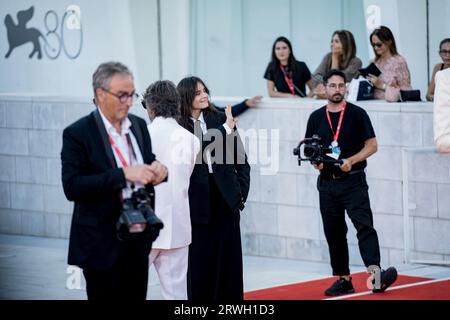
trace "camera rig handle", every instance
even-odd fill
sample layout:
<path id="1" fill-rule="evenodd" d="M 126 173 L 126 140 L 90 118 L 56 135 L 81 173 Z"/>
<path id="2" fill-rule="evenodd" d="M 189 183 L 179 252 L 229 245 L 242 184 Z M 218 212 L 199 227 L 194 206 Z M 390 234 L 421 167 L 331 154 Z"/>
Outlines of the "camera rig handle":
<path id="1" fill-rule="evenodd" d="M 343 164 L 343 160 L 325 159 L 320 159 L 322 160 L 318 162 L 320 163 L 333 164 L 339 166 Z"/>

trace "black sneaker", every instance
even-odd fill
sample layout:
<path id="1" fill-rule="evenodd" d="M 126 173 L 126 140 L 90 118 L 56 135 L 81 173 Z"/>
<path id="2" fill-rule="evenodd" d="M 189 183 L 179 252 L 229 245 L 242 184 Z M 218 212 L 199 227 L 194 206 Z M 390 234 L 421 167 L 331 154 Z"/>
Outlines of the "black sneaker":
<path id="1" fill-rule="evenodd" d="M 351 279 L 351 277 L 348 281 L 343 278 L 340 278 L 332 284 L 332 286 L 325 291 L 325 295 L 328 296 L 337 296 L 346 294 L 350 294 L 355 292 L 355 290 L 352 284 Z"/>
<path id="2" fill-rule="evenodd" d="M 380 289 L 373 289 L 372 292 L 375 293 L 381 293 L 383 292 L 397 280 L 397 275 L 398 277 L 397 270 L 393 267 L 389 267 L 388 269 L 384 270 L 381 271 L 381 285 Z"/>

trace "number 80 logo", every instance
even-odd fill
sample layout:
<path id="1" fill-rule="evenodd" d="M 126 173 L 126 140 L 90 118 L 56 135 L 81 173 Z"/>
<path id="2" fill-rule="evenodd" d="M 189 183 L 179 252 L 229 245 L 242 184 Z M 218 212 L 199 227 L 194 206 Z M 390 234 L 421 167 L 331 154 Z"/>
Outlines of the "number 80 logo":
<path id="1" fill-rule="evenodd" d="M 57 59 L 63 50 L 65 54 L 69 59 L 76 59 L 81 53 L 83 42 L 83 33 L 81 19 L 81 10 L 79 6 L 71 5 L 66 10 L 60 22 L 58 14 L 53 9 L 46 12 L 44 19 L 44 23 L 47 31 L 45 37 L 45 44 L 44 48 L 46 55 L 51 59 Z M 68 38 L 78 40 L 78 46 L 69 48 L 67 40 Z M 72 31 L 70 35 L 64 30 Z"/>

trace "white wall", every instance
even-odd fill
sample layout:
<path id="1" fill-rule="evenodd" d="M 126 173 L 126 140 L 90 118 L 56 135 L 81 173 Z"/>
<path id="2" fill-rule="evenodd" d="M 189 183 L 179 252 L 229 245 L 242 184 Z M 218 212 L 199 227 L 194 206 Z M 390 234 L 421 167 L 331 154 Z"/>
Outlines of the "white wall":
<path id="1" fill-rule="evenodd" d="M 341 1 L 318 0 L 320 1 L 292 1 L 293 11 L 291 16 L 293 35 L 293 40 L 295 39 L 296 46 L 294 46 L 294 51 L 300 53 L 298 59 L 306 62 L 311 72 L 314 72 L 317 67 L 323 59 L 324 55 L 330 51 L 331 36 L 334 31 L 342 28 L 342 10 Z"/>
<path id="2" fill-rule="evenodd" d="M 266 82 L 263 78 L 266 67 L 270 60 L 273 41 L 279 36 L 286 36 L 291 40 L 296 58 L 306 62 L 312 73 L 316 68 L 324 56 L 329 50 L 332 31 L 343 28 L 342 19 L 343 6 L 341 1 L 329 0 L 282 0 L 278 1 L 266 0 L 231 0 L 227 1 L 217 0 L 200 0 L 192 2 L 192 51 L 191 70 L 205 80 L 214 94 L 219 95 L 240 95 L 244 96 L 260 94 L 266 94 Z"/>
<path id="3" fill-rule="evenodd" d="M 39 1 L 19 0 L 17 1 L 2 1 L 0 9 L 0 17 L 2 21 L 7 14 L 11 14 L 17 24 L 16 13 L 34 5 L 36 11 L 26 27 L 39 29 L 42 33 L 47 34 L 44 18 L 47 11 L 54 10 L 61 19 L 68 5 L 76 5 L 80 7 L 83 33 L 83 44 L 81 54 L 77 59 L 71 60 L 62 53 L 57 59 L 51 60 L 44 54 L 42 60 L 27 57 L 32 50 L 31 43 L 16 48 L 8 59 L 4 57 L 8 49 L 8 43 L 6 39 L 6 28 L 4 24 L 0 24 L 0 93 L 30 93 L 81 96 L 91 97 L 91 76 L 97 66 L 102 62 L 113 60 L 121 61 L 134 72 L 137 91 L 141 93 L 150 83 L 159 79 L 159 63 L 157 15 L 157 0 L 74 0 L 69 1 L 43 0 Z M 177 82 L 189 73 L 190 29 L 190 0 L 161 0 L 162 60 L 163 78 Z M 78 45 L 77 33 L 64 29 L 66 42 L 70 49 Z M 55 39 L 49 36 L 51 45 Z M 41 38 L 42 49 L 45 46 Z M 49 25 L 53 22 L 49 20 Z"/>
<path id="4" fill-rule="evenodd" d="M 7 60 L 4 56 L 9 48 L 6 39 L 6 29 L 4 23 L 0 23 L 0 67 L 2 71 L 0 77 L 0 92 L 8 93 L 17 92 L 68 95 L 91 95 L 91 75 L 99 63 L 109 60 L 118 60 L 128 65 L 132 70 L 136 70 L 136 57 L 130 12 L 128 1 L 116 0 L 102 0 L 94 1 L 84 0 L 56 1 L 48 0 L 36 1 L 21 0 L 17 1 L 2 1 L 0 12 L 0 17 L 4 18 L 7 14 L 11 14 L 17 24 L 16 13 L 20 10 L 28 9 L 32 4 L 36 9 L 33 17 L 26 27 L 38 28 L 42 33 L 47 34 L 44 18 L 47 10 L 54 10 L 61 19 L 68 5 L 76 5 L 80 7 L 83 33 L 83 46 L 80 56 L 74 60 L 67 58 L 63 52 L 57 59 L 52 60 L 45 56 L 39 61 L 36 56 L 29 60 L 28 55 L 32 49 L 32 44 L 27 44 L 17 48 Z M 78 46 L 71 41 L 78 41 L 72 31 L 65 29 L 70 48 Z M 55 38 L 49 37 L 50 44 L 56 44 Z"/>
<path id="5" fill-rule="evenodd" d="M 231 95 L 239 94 L 244 86 L 243 72 L 245 57 L 244 50 L 252 48 L 252 43 L 247 43 L 245 47 L 242 45 L 244 37 L 243 24 L 247 22 L 243 21 L 241 2 L 240 0 L 220 1 L 200 0 L 196 1 L 191 1 L 192 7 L 191 25 L 192 37 L 191 44 L 193 48 L 191 59 L 191 73 L 202 77 L 214 95 L 226 92 Z"/>
<path id="6" fill-rule="evenodd" d="M 133 47 L 131 48 L 134 52 L 134 58 L 136 62 L 136 68 L 132 70 L 137 78 L 136 86 L 139 93 L 143 92 L 148 84 L 159 79 L 159 62 L 158 41 L 157 18 L 157 11 L 156 0 L 133 0 L 129 2 L 131 18 L 130 20 L 132 31 L 127 37 L 132 37 L 133 41 Z"/>
<path id="7" fill-rule="evenodd" d="M 358 56 L 366 66 L 374 55 L 368 38 L 373 29 L 367 28 L 366 21 L 373 15 L 365 10 L 375 4 L 380 10 L 379 23 L 390 27 L 395 36 L 399 52 L 406 58 L 410 69 L 413 88 L 421 90 L 423 100 L 428 86 L 427 63 L 427 31 L 426 0 L 283 0 L 279 1 L 261 0 L 200 0 L 192 2 L 192 44 L 193 59 L 190 64 L 192 72 L 204 78 L 208 83 L 214 94 L 247 96 L 261 93 L 266 94 L 266 83 L 262 77 L 270 57 L 272 45 L 277 36 L 284 35 L 291 40 L 297 59 L 306 62 L 311 71 L 315 70 L 322 58 L 329 50 L 331 34 L 334 30 L 344 28 L 353 31 L 358 49 Z M 438 43 L 445 37 L 450 36 L 450 0 L 429 0 L 430 8 L 430 41 L 431 67 L 440 60 L 437 51 Z"/>
<path id="8" fill-rule="evenodd" d="M 172 80 L 176 84 L 184 77 L 190 73 L 189 67 L 190 55 L 190 45 L 191 41 L 190 32 L 190 0 L 161 0 L 161 6 L 162 51 L 163 78 Z"/>
<path id="9" fill-rule="evenodd" d="M 427 66 L 427 31 L 426 8 L 426 0 L 365 0 L 364 2 L 366 13 L 366 19 L 373 15 L 366 10 L 371 6 L 375 5 L 380 8 L 380 25 L 388 26 L 392 31 L 394 35 L 399 53 L 406 59 L 411 75 L 412 88 L 421 90 L 422 97 L 424 100 L 428 85 Z M 374 58 L 373 49 L 369 48 L 371 58 Z M 367 28 L 368 38 L 373 29 Z M 369 37 L 366 44 L 370 47 Z"/>
<path id="10" fill-rule="evenodd" d="M 446 0 L 429 0 L 430 28 L 429 32 L 430 34 L 430 77 L 434 65 L 438 63 L 442 63 L 442 59 L 440 57 L 438 53 L 439 45 L 442 40 L 446 38 L 450 38 L 450 1 Z"/>
<path id="11" fill-rule="evenodd" d="M 177 82 L 187 74 L 194 74 L 204 78 L 214 95 L 246 96 L 266 93 L 266 83 L 262 76 L 270 59 L 272 45 L 275 38 L 281 35 L 287 36 L 292 42 L 295 54 L 298 59 L 306 62 L 311 71 L 315 70 L 322 58 L 329 50 L 331 33 L 337 29 L 346 28 L 354 33 L 358 48 L 358 55 L 366 66 L 373 54 L 368 37 L 371 31 L 366 28 L 366 7 L 375 4 L 381 8 L 380 23 L 388 25 L 394 32 L 400 52 L 407 60 L 411 70 L 413 86 L 425 92 L 427 84 L 426 13 L 426 0 L 237 0 L 161 0 L 162 54 L 162 77 Z M 35 15 L 27 25 L 47 33 L 44 21 L 45 12 L 53 9 L 61 18 L 68 5 L 80 6 L 84 38 L 81 55 L 75 60 L 68 59 L 63 53 L 54 61 L 45 56 L 41 60 L 27 58 L 32 48 L 30 43 L 17 48 L 8 60 L 4 56 L 8 49 L 5 24 L 0 22 L 0 93 L 28 93 L 91 96 L 91 75 L 99 63 L 110 60 L 118 60 L 128 65 L 135 74 L 137 90 L 141 92 L 152 82 L 159 78 L 158 34 L 156 0 L 72 0 L 37 0 L 1 1 L 0 19 L 4 20 L 5 14 L 11 14 L 16 21 L 16 12 L 35 5 Z M 430 0 L 430 67 L 441 60 L 437 54 L 439 41 L 450 36 L 450 0 Z M 77 47 L 77 32 L 65 30 L 66 41 L 69 48 Z M 54 45 L 55 38 L 50 35 L 47 40 Z"/>

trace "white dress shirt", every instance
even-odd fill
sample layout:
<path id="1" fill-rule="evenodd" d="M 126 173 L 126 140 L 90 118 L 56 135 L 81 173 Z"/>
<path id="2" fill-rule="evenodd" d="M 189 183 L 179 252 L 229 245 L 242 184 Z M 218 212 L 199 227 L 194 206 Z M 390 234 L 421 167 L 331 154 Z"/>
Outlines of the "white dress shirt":
<path id="1" fill-rule="evenodd" d="M 164 227 L 161 231 L 158 238 L 153 242 L 152 249 L 171 249 L 178 248 L 189 245 L 191 241 L 191 227 L 188 192 L 191 174 L 194 168 L 197 155 L 200 150 L 200 143 L 197 137 L 179 125 L 175 119 L 171 118 L 156 117 L 148 127 L 152 142 L 152 149 L 159 162 L 166 166 L 168 170 L 168 181 L 155 186 L 155 213 L 164 222 Z"/>
<path id="2" fill-rule="evenodd" d="M 112 138 L 116 146 L 119 150 L 126 162 L 127 166 L 135 165 L 144 163 L 142 155 L 139 146 L 135 137 L 130 129 L 131 125 L 131 121 L 127 117 L 121 124 L 121 133 L 117 132 L 117 131 L 110 122 L 104 115 L 99 107 L 98 109 L 106 129 L 107 134 Z M 132 183 L 127 180 L 127 187 L 122 190 L 123 199 L 130 198 L 132 191 L 131 187 Z M 118 169 L 124 167 L 115 149 L 111 144 L 111 148 L 113 152 Z M 129 135 L 134 153 L 134 155 L 132 151 L 130 155 L 130 150 L 128 142 L 127 135 Z M 139 188 L 143 187 L 143 185 L 135 183 L 135 190 Z"/>

